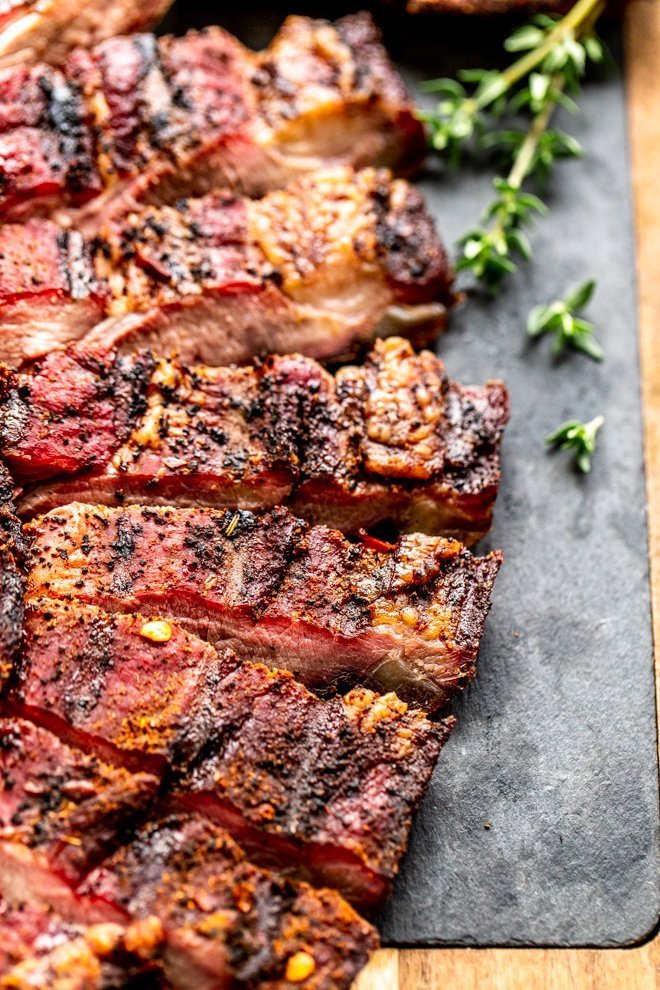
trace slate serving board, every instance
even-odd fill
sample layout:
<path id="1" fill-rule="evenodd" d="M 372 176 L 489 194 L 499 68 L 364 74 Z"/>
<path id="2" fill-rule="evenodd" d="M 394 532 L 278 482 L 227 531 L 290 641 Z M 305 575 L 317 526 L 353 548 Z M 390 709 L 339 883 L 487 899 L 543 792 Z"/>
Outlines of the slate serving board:
<path id="1" fill-rule="evenodd" d="M 584 91 L 580 115 L 564 124 L 584 145 L 586 161 L 560 164 L 548 193 L 552 212 L 533 231 L 535 264 L 524 267 L 495 302 L 470 297 L 437 347 L 453 376 L 467 382 L 502 376 L 511 390 L 513 413 L 505 444 L 502 485 L 493 533 L 482 547 L 502 546 L 506 556 L 481 652 L 478 678 L 453 707 L 459 721 L 421 809 L 394 896 L 379 918 L 384 943 L 397 946 L 474 945 L 614 946 L 638 942 L 652 934 L 660 913 L 658 774 L 640 399 L 630 182 L 619 32 L 614 25 L 605 30 L 619 69 Z M 410 84 L 466 66 L 496 64 L 506 26 L 497 21 L 412 19 L 379 7 L 375 10 L 389 46 Z M 578 354 L 553 362 L 547 342 L 532 346 L 525 336 L 525 317 L 532 304 L 551 301 L 572 285 L 594 275 L 600 283 L 590 311 L 607 354 L 601 366 Z M 179 0 L 164 28 L 175 31 L 218 21 L 254 47 L 265 45 L 287 12 L 331 16 L 359 8 L 359 4 L 281 3 L 230 5 Z M 469 168 L 450 176 L 431 164 L 421 183 L 448 244 L 474 223 L 490 196 L 488 172 Z M 541 438 L 566 418 L 589 419 L 600 412 L 606 418 L 591 476 L 576 476 L 566 455 L 548 455 Z"/>

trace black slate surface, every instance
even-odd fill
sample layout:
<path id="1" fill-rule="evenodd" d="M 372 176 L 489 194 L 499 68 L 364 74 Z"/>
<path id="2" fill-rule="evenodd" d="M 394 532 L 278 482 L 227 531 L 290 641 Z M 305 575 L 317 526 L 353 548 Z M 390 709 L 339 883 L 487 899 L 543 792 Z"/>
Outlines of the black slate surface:
<path id="1" fill-rule="evenodd" d="M 437 347 L 454 376 L 467 382 L 503 376 L 512 392 L 513 415 L 505 443 L 503 481 L 494 530 L 484 547 L 503 546 L 506 557 L 482 649 L 478 679 L 453 707 L 460 723 L 441 760 L 419 815 L 395 894 L 379 920 L 384 939 L 390 945 L 621 945 L 641 941 L 655 928 L 660 913 L 657 760 L 635 300 L 634 259 L 623 81 L 620 70 L 586 88 L 579 117 L 564 122 L 585 147 L 585 161 L 560 164 L 549 192 L 551 214 L 533 232 L 535 263 L 524 268 L 494 303 L 470 298 Z M 405 19 L 380 8 L 376 14 L 409 81 L 451 73 L 460 65 L 492 64 L 500 52 L 501 24 Z M 600 281 L 590 312 L 607 352 L 602 366 L 578 355 L 554 362 L 547 341 L 532 347 L 525 338 L 525 316 L 534 303 L 553 300 L 570 286 L 593 275 Z M 450 243 L 475 221 L 490 195 L 488 174 L 467 168 L 456 177 L 429 170 L 422 183 L 446 240 Z M 173 30 L 219 21 L 253 46 L 266 43 L 287 9 L 282 3 L 222 6 L 180 0 L 166 25 Z M 590 418 L 601 412 L 606 418 L 591 476 L 577 477 L 566 455 L 545 453 L 541 438 L 567 417 Z M 299 3 L 294 12 L 334 15 L 339 5 Z M 616 26 L 606 32 L 618 58 L 620 47 Z"/>

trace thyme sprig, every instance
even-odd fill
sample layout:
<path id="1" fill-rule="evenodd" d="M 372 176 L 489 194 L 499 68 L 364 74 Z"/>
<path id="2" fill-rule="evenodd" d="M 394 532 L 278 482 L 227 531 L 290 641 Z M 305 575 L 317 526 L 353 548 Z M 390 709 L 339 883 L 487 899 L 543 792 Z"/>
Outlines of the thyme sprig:
<path id="1" fill-rule="evenodd" d="M 594 360 L 600 361 L 604 356 L 603 349 L 594 336 L 595 326 L 577 315 L 584 309 L 592 297 L 596 286 L 595 280 L 589 280 L 571 291 L 564 299 L 556 300 L 548 305 L 541 304 L 533 307 L 528 316 L 527 327 L 528 334 L 535 339 L 549 333 L 554 334 L 553 352 L 558 355 L 569 347 L 584 353 Z"/>
<path id="2" fill-rule="evenodd" d="M 458 80 L 441 79 L 428 82 L 426 89 L 441 96 L 434 111 L 419 113 L 428 126 L 430 144 L 453 165 L 465 154 L 496 150 L 507 162 L 508 174 L 493 181 L 497 194 L 483 216 L 481 224 L 466 233 L 459 242 L 461 249 L 457 270 L 467 270 L 493 291 L 506 275 L 517 270 L 516 260 L 532 258 L 532 248 L 525 230 L 536 215 L 548 212 L 542 200 L 522 189 L 529 177 L 546 178 L 557 159 L 581 155 L 580 143 L 561 130 L 548 127 L 558 105 L 575 110 L 575 104 L 568 94 L 577 92 L 589 61 L 601 62 L 606 53 L 593 28 L 604 6 L 604 0 L 579 0 L 569 13 L 561 19 L 541 14 L 512 34 L 504 44 L 508 51 L 524 53 L 503 72 L 477 69 L 461 72 Z M 514 125 L 521 114 L 532 114 L 528 126 L 499 127 L 501 118 L 513 118 Z"/>
<path id="3" fill-rule="evenodd" d="M 582 473 L 588 473 L 591 469 L 592 458 L 596 448 L 596 440 L 597 434 L 604 422 L 604 417 L 600 415 L 585 423 L 578 420 L 571 420 L 564 423 L 546 437 L 546 443 L 563 450 L 572 449 L 575 454 L 575 464 Z"/>

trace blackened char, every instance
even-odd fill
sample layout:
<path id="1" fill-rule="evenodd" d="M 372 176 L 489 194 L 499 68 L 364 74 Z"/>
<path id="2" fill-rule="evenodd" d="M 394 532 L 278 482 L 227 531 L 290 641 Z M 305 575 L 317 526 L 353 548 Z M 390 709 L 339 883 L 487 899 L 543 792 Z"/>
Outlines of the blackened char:
<path id="1" fill-rule="evenodd" d="M 367 542 L 351 543 L 337 531 L 308 524 L 281 508 L 259 516 L 247 511 L 131 506 L 121 509 L 74 503 L 34 520 L 25 528 L 33 542 L 33 561 L 29 576 L 29 595 L 65 601 L 82 600 L 114 612 L 149 612 L 177 619 L 213 642 L 236 646 L 243 657 L 290 669 L 308 686 L 324 689 L 338 681 L 371 684 L 381 690 L 397 690 L 433 709 L 444 703 L 475 675 L 477 654 L 501 553 L 476 558 L 456 541 L 413 534 L 401 537 L 395 545 Z"/>
<path id="2" fill-rule="evenodd" d="M 66 225 L 96 233 L 103 220 L 126 212 L 141 201 L 166 202 L 225 186 L 256 196 L 325 166 L 385 165 L 407 171 L 418 165 L 425 151 L 424 128 L 416 117 L 412 100 L 384 50 L 378 30 L 369 14 L 361 13 L 334 23 L 302 17 L 289 17 L 266 50 L 252 53 L 220 27 L 190 32 L 183 37 L 114 36 L 92 47 L 77 47 L 59 69 L 24 57 L 17 66 L 3 69 L 3 51 L 12 48 L 0 32 L 0 214 L 6 220 L 49 214 Z M 121 0 L 105 10 L 101 35 L 126 19 L 128 28 L 137 26 L 130 14 L 131 0 Z M 53 13 L 40 15 L 36 30 L 66 19 L 74 0 L 59 0 Z M 92 0 L 76 18 L 90 26 L 98 15 L 98 0 Z M 139 4 L 147 22 L 164 0 Z M 72 36 L 77 25 L 69 18 Z"/>
<path id="3" fill-rule="evenodd" d="M 187 367 L 169 359 L 154 362 L 149 355 L 91 354 L 79 346 L 51 354 L 29 372 L 15 377 L 0 408 L 0 451 L 24 490 L 18 506 L 22 517 L 29 517 L 75 500 L 119 505 L 127 503 L 219 506 L 254 510 L 289 503 L 298 516 L 351 533 L 389 520 L 403 530 L 458 537 L 468 545 L 488 531 L 499 480 L 499 445 L 508 414 L 508 395 L 502 382 L 492 381 L 482 387 L 461 385 L 448 378 L 442 362 L 428 351 L 416 355 L 407 340 L 392 338 L 377 342 L 362 367 L 346 366 L 332 375 L 313 360 L 296 355 L 274 356 L 244 368 Z"/>
<path id="4" fill-rule="evenodd" d="M 137 208 L 108 224 L 95 242 L 86 241 L 78 231 L 65 232 L 53 221 L 40 219 L 0 226 L 0 359 L 15 366 L 82 338 L 97 348 L 130 350 L 148 345 L 162 357 L 177 353 L 182 360 L 217 364 L 242 363 L 255 354 L 301 352 L 321 360 L 352 354 L 376 337 L 402 332 L 422 344 L 444 327 L 447 309 L 454 302 L 450 264 L 426 207 L 414 187 L 383 169 L 335 167 L 295 181 L 256 200 L 218 189 L 199 199 L 178 199 L 175 205 Z"/>
<path id="5" fill-rule="evenodd" d="M 12 702 L 16 709 L 88 750 L 137 769 L 169 773 L 171 802 L 208 814 L 225 826 L 256 859 L 339 888 L 350 898 L 367 906 L 384 899 L 403 853 L 415 811 L 453 721 L 433 723 L 391 694 L 381 696 L 359 688 L 323 703 L 287 674 L 223 654 L 171 624 L 167 642 L 153 642 L 145 616 L 108 615 L 90 605 L 47 602 L 33 603 L 28 611 L 26 649 L 18 667 Z"/>

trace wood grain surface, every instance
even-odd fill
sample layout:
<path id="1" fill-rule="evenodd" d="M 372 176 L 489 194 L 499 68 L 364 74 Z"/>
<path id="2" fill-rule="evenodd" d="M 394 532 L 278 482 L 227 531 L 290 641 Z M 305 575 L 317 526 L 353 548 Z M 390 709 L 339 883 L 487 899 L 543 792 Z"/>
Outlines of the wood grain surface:
<path id="1" fill-rule="evenodd" d="M 660 0 L 636 0 L 628 6 L 625 17 L 626 66 L 637 248 L 638 296 L 643 389 L 654 638 L 656 645 L 656 690 L 660 712 L 660 664 L 657 653 L 660 642 Z M 456 949 L 426 950 L 381 950 L 354 986 L 354 990 L 660 990 L 660 934 L 641 946 L 618 950 Z"/>

